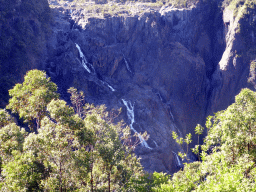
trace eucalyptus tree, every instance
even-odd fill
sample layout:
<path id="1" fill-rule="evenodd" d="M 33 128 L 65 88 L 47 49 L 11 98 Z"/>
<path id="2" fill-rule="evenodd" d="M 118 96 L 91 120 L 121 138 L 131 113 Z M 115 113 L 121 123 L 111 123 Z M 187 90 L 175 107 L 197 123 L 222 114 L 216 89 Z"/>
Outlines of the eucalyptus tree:
<path id="1" fill-rule="evenodd" d="M 235 97 L 235 103 L 229 106 L 226 110 L 218 112 L 213 117 L 209 117 L 206 123 L 208 130 L 208 135 L 205 140 L 205 143 L 202 147 L 206 150 L 224 151 L 233 163 L 238 157 L 247 154 L 255 156 L 256 135 L 256 93 L 248 89 L 244 89 Z"/>
<path id="2" fill-rule="evenodd" d="M 59 98 L 58 97 L 56 84 L 50 81 L 45 72 L 37 70 L 32 70 L 28 72 L 24 78 L 24 82 L 21 84 L 16 84 L 13 89 L 9 90 L 10 98 L 8 106 L 5 108 L 13 110 L 11 111 L 19 114 L 19 117 L 24 119 L 24 121 L 29 123 L 30 128 L 34 131 L 40 127 L 40 122 L 46 114 L 46 107 L 49 102 L 53 99 Z M 36 129 L 33 125 L 35 120 L 36 122 Z"/>
<path id="3" fill-rule="evenodd" d="M 70 93 L 71 94 L 70 99 L 74 109 L 77 114 L 81 117 L 83 117 L 83 111 L 84 99 L 85 97 L 83 92 L 82 91 L 78 92 L 77 93 L 77 89 L 73 87 L 72 87 L 68 89 L 68 93 Z"/>
<path id="4" fill-rule="evenodd" d="M 20 128 L 20 127 L 15 124 L 14 120 L 6 110 L 2 109 L 0 109 L 0 157 L 0 175 L 1 173 L 1 167 L 2 163 L 7 161 L 11 159 L 12 153 L 13 150 L 17 150 L 22 151 L 22 144 L 24 140 L 25 134 L 26 136 L 25 130 Z"/>
<path id="5" fill-rule="evenodd" d="M 5 190 L 9 191 L 13 185 L 6 188 L 8 181 L 9 181 L 8 176 L 8 170 L 6 170 L 6 168 L 7 164 L 14 161 L 14 155 L 18 153 L 22 153 L 23 149 L 22 147 L 25 137 L 27 134 L 23 128 L 21 128 L 15 124 L 14 120 L 6 110 L 0 109 L 0 188 L 2 191 Z"/>
<path id="6" fill-rule="evenodd" d="M 106 110 L 106 106 L 95 106 L 87 104 L 83 107 L 83 102 L 84 98 L 82 92 L 77 93 L 75 88 L 69 90 L 74 108 L 67 105 L 65 101 L 57 99 L 58 97 L 56 85 L 47 78 L 45 73 L 37 70 L 33 70 L 28 72 L 23 83 L 15 86 L 10 92 L 11 98 L 8 108 L 17 114 L 32 126 L 35 119 L 37 124 L 37 131 L 26 133 L 24 129 L 16 125 L 10 115 L 4 110 L 0 110 L 0 140 L 1 166 L 2 174 L 0 174 L 0 191 L 106 191 L 133 191 L 137 187 L 132 183 L 143 175 L 143 170 L 139 160 L 133 152 L 135 146 L 132 143 L 132 138 L 129 127 L 125 127 L 122 122 L 114 124 L 113 121 L 116 117 L 114 113 L 109 114 Z"/>
<path id="7" fill-rule="evenodd" d="M 81 145 L 77 136 L 76 133 L 83 129 L 84 124 L 82 119 L 75 114 L 73 108 L 66 105 L 66 102 L 62 100 L 52 100 L 47 106 L 47 111 L 49 111 L 50 117 L 45 116 L 41 122 L 41 127 L 38 131 L 38 134 L 31 133 L 26 139 L 24 146 L 24 151 L 32 151 L 38 155 L 37 159 L 43 163 L 45 168 L 49 168 L 50 169 L 48 177 L 41 181 L 44 189 L 47 190 L 71 191 L 77 189 L 76 166 L 75 158 L 83 158 L 86 160 L 85 156 L 81 157 L 79 154 L 81 147 Z"/>
<path id="8" fill-rule="evenodd" d="M 86 116 L 84 120 L 86 126 L 94 133 L 91 142 L 89 146 L 90 158 L 91 180 L 91 191 L 97 190 L 101 190 L 108 191 L 117 190 L 122 188 L 124 190 L 131 185 L 128 184 L 130 181 L 142 173 L 142 168 L 139 161 L 133 153 L 133 146 L 127 145 L 131 143 L 126 142 L 131 139 L 130 128 L 123 128 L 124 124 L 121 122 L 115 125 L 112 122 L 112 118 L 110 118 L 105 106 L 100 106 L 96 107 L 92 105 L 85 105 Z M 95 178 L 101 178 L 99 180 Z"/>

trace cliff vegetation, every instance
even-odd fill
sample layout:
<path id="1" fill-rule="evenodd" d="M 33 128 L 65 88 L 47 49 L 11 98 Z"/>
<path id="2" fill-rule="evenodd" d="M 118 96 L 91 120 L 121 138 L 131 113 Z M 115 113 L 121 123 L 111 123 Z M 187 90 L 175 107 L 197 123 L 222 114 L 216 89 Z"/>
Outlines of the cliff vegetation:
<path id="1" fill-rule="evenodd" d="M 243 89 L 240 94 L 236 96 L 236 101 L 225 110 L 207 118 L 206 126 L 208 134 L 204 140 L 204 144 L 196 147 L 195 151 L 199 156 L 199 160 L 192 163 L 185 163 L 184 169 L 171 176 L 164 173 L 157 173 L 149 174 L 144 171 L 133 151 L 139 143 L 138 135 L 131 136 L 129 127 L 123 128 L 123 123 L 113 124 L 113 120 L 118 116 L 119 111 L 106 112 L 104 106 L 96 107 L 84 103 L 84 96 L 82 92 L 78 92 L 75 88 L 71 88 L 67 91 L 71 94 L 72 107 L 67 105 L 65 101 L 58 99 L 57 86 L 48 79 L 45 73 L 37 70 L 27 72 L 23 84 L 17 84 L 10 92 L 11 99 L 7 108 L 15 112 L 28 123 L 31 131 L 27 132 L 16 124 L 12 116 L 4 109 L 0 109 L 0 155 L 0 191 L 88 191 L 176 191 L 256 191 L 256 185 L 256 153 L 255 149 L 256 143 L 256 93 L 248 89 Z M 203 132 L 202 126 L 198 126 L 195 133 L 199 135 Z M 189 147 L 191 135 L 189 134 L 184 140 Z M 180 154 L 182 158 L 186 157 L 189 162 L 188 156 Z M 182 137 L 176 141 L 183 141 Z M 147 137 L 144 133 L 141 137 Z"/>

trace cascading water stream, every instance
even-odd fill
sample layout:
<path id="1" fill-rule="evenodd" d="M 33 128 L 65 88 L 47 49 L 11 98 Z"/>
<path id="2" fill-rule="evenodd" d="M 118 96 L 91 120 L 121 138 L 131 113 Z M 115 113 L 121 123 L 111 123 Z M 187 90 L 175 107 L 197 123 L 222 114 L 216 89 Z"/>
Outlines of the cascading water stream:
<path id="1" fill-rule="evenodd" d="M 176 161 L 177 159 L 178 166 L 182 167 L 182 164 L 177 154 L 173 151 L 172 152 L 176 157 Z"/>
<path id="2" fill-rule="evenodd" d="M 114 92 L 115 91 L 116 91 L 113 87 L 108 84 L 107 82 L 101 81 L 103 85 L 108 86 L 106 87 L 110 88 L 110 90 Z"/>
<path id="3" fill-rule="evenodd" d="M 133 123 L 135 122 L 134 117 L 134 105 L 132 105 L 130 101 L 125 101 L 123 98 L 122 100 L 127 109 L 127 115 L 130 121 L 130 127 L 134 132 L 138 134 L 140 141 L 142 145 L 143 146 L 149 149 L 153 149 L 150 147 L 149 146 L 142 136 L 133 128 Z"/>
<path id="4" fill-rule="evenodd" d="M 95 75 L 95 70 L 93 66 L 87 61 L 79 45 L 75 43 L 77 48 L 79 52 L 80 57 L 82 60 L 82 64 L 83 66 L 90 74 Z M 104 86 L 108 87 L 112 92 L 116 91 L 113 87 L 108 84 L 108 83 L 98 79 L 97 77 L 97 81 L 101 82 Z"/>
<path id="5" fill-rule="evenodd" d="M 82 51 L 81 50 L 80 46 L 79 45 L 75 43 L 78 50 L 81 58 L 82 60 L 82 64 L 85 69 L 90 73 L 94 74 L 95 72 L 95 71 L 92 65 L 89 63 L 88 62 L 85 57 Z M 87 66 L 90 65 L 90 68 Z M 93 71 L 90 70 L 93 69 Z"/>
<path id="6" fill-rule="evenodd" d="M 174 121 L 174 117 L 170 109 L 170 114 L 172 118 L 172 121 Z"/>
<path id="7" fill-rule="evenodd" d="M 127 69 L 131 74 L 132 72 L 132 71 L 125 57 L 124 56 L 123 54 L 124 59 Z"/>
<path id="8" fill-rule="evenodd" d="M 158 147 L 158 143 L 157 145 L 156 141 L 153 140 L 154 143 L 156 147 Z"/>

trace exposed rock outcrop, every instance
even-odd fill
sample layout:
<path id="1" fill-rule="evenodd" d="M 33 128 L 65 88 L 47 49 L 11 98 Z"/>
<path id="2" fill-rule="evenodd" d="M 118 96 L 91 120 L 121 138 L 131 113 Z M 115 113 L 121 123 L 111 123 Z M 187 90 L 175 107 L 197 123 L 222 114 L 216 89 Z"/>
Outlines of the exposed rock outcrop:
<path id="1" fill-rule="evenodd" d="M 94 17 L 89 8 L 85 10 L 74 6 L 72 0 L 61 3 L 51 0 L 53 21 L 50 29 L 46 31 L 42 28 L 51 23 L 49 19 L 45 22 L 38 17 L 48 10 L 48 4 L 40 4 L 44 1 L 38 1 L 40 15 L 34 12 L 27 14 L 15 10 L 23 3 L 28 3 L 33 1 L 26 0 L 14 2 L 15 9 L 12 13 L 14 19 L 8 17 L 5 29 L 16 34 L 15 21 L 27 24 L 26 30 L 35 41 L 31 44 L 25 39 L 25 48 L 21 49 L 17 42 L 0 39 L 2 44 L 11 46 L 2 46 L 1 51 L 6 47 L 9 55 L 0 58 L 8 65 L 14 64 L 7 59 L 16 53 L 25 53 L 28 69 L 20 65 L 24 71 L 33 68 L 45 69 L 52 80 L 58 84 L 59 90 L 63 98 L 68 100 L 67 88 L 73 86 L 85 93 L 86 101 L 97 105 L 104 104 L 110 109 L 124 108 L 118 120 L 124 119 L 127 125 L 132 125 L 134 132 L 148 132 L 150 136 L 146 143 L 139 145 L 135 151 L 147 171 L 161 171 L 172 173 L 182 167 L 181 160 L 177 155 L 182 150 L 174 141 L 171 136 L 172 131 L 176 131 L 179 135 L 184 137 L 188 133 L 193 133 L 195 126 L 199 123 L 203 125 L 207 116 L 225 108 L 232 103 L 236 94 L 244 87 L 255 89 L 256 65 L 253 61 L 256 57 L 255 37 L 256 31 L 256 15 L 254 5 L 246 3 L 239 5 L 241 7 L 236 12 L 229 7 L 225 8 L 223 12 L 219 7 L 221 0 L 205 1 L 198 1 L 195 5 L 191 4 L 190 8 L 179 9 L 167 6 L 159 7 L 146 7 L 139 4 L 126 11 L 122 7 L 119 11 L 112 14 L 99 12 L 96 6 L 95 11 L 99 14 Z M 32 52 L 34 45 L 39 46 L 38 52 Z M 194 156 L 190 152 L 189 159 L 194 160 Z M 193 140 L 198 141 L 194 134 Z M 94 3 L 88 1 L 88 5 Z"/>
<path id="2" fill-rule="evenodd" d="M 4 107 L 8 101 L 8 89 L 11 89 L 14 84 L 22 81 L 23 77 L 28 70 L 35 68 L 44 69 L 47 56 L 46 46 L 47 38 L 51 31 L 50 24 L 52 20 L 51 13 L 47 0 L 40 0 L 36 1 L 32 0 L 14 0 L 10 1 L 1 1 L 0 8 L 0 83 L 0 107 Z"/>
<path id="3" fill-rule="evenodd" d="M 213 89 L 210 101 L 211 103 L 209 106 L 209 113 L 217 112 L 224 109 L 234 102 L 234 96 L 238 94 L 242 88 L 249 87 L 255 91 L 255 78 L 253 78 L 255 75 L 255 65 L 253 65 L 252 60 L 255 60 L 256 56 L 256 47 L 255 42 L 254 35 L 256 31 L 256 15 L 255 6 L 252 2 L 251 4 L 246 1 L 237 11 L 235 16 L 233 10 L 228 7 L 224 10 L 223 15 L 223 21 L 225 26 L 224 30 L 226 43 L 226 48 L 216 70 L 213 75 L 212 85 Z"/>
<path id="4" fill-rule="evenodd" d="M 213 29 L 209 29 L 209 23 L 213 23 L 222 18 L 210 15 L 216 10 L 206 4 L 200 3 L 195 7 L 184 9 L 179 9 L 164 7 L 159 11 L 146 12 L 141 15 L 103 18 L 90 18 L 79 16 L 80 10 L 71 10 L 55 9 L 56 22 L 49 49 L 48 72 L 58 84 L 63 96 L 69 86 L 73 86 L 85 92 L 87 102 L 98 104 L 105 104 L 110 108 L 124 108 L 121 116 L 129 126 L 130 120 L 127 116 L 126 109 L 122 99 L 129 101 L 134 105 L 135 118 L 134 129 L 138 132 L 148 131 L 150 137 L 147 142 L 149 149 L 140 145 L 135 152 L 143 159 L 141 161 L 147 171 L 157 171 L 172 172 L 177 171 L 180 165 L 175 154 L 181 150 L 173 140 L 171 136 L 171 131 L 176 131 L 181 136 L 193 131 L 197 123 L 203 123 L 207 109 L 207 100 L 211 74 L 217 65 L 214 57 L 220 57 L 221 53 L 216 53 L 216 47 L 224 49 L 224 36 L 216 36 L 212 31 L 223 30 L 217 26 Z M 83 61 L 77 45 L 79 46 L 89 65 L 94 68 L 95 73 L 90 72 L 82 65 Z M 216 43 L 213 38 L 219 38 Z M 81 22 L 86 25 L 80 26 Z M 195 158 L 190 154 L 191 159 Z"/>

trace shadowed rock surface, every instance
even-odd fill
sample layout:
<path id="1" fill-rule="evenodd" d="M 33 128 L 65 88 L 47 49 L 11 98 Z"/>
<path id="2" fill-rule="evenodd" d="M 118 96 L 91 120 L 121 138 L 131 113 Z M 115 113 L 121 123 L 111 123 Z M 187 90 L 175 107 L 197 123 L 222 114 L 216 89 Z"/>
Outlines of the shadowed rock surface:
<path id="1" fill-rule="evenodd" d="M 199 123 L 203 125 L 207 116 L 225 108 L 232 103 L 236 94 L 244 87 L 255 88 L 255 65 L 250 65 L 256 54 L 254 44 L 255 40 L 254 36 L 256 32 L 255 23 L 256 18 L 254 9 L 248 9 L 248 13 L 243 17 L 236 16 L 226 8 L 223 12 L 219 6 L 221 2 L 217 0 L 209 2 L 200 1 L 188 8 L 180 9 L 168 6 L 152 9 L 145 8 L 143 13 L 129 12 L 120 15 L 116 14 L 112 15 L 106 14 L 99 17 L 93 17 L 86 15 L 82 8 L 69 6 L 69 1 L 60 6 L 57 1 L 49 1 L 56 8 L 52 8 L 53 21 L 52 26 L 52 32 L 45 44 L 47 52 L 42 65 L 52 79 L 59 86 L 59 91 L 64 99 L 69 100 L 67 89 L 72 86 L 85 92 L 86 102 L 93 103 L 97 105 L 104 104 L 110 109 L 124 108 L 118 120 L 123 119 L 129 126 L 133 121 L 132 125 L 136 132 L 142 132 L 147 131 L 150 137 L 146 145 L 139 145 L 135 151 L 137 155 L 141 157 L 141 161 L 145 169 L 150 172 L 161 171 L 172 173 L 180 169 L 181 165 L 181 159 L 177 159 L 178 152 L 183 150 L 174 142 L 171 136 L 172 131 L 176 131 L 179 135 L 184 137 L 187 133 L 194 133 L 194 128 Z M 190 147 L 196 144 L 197 137 L 193 134 L 193 142 Z M 195 160 L 191 152 L 188 158 Z M 134 120 L 129 114 L 134 112 Z M 129 106 L 124 105 L 126 100 Z"/>
<path id="2" fill-rule="evenodd" d="M 133 127 L 138 132 L 147 131 L 150 136 L 148 141 L 149 149 L 140 145 L 135 151 L 142 159 L 141 161 L 147 171 L 175 172 L 179 167 L 175 153 L 181 150 L 172 139 L 171 132 L 176 131 L 181 136 L 193 131 L 197 123 L 203 123 L 207 108 L 207 96 L 209 88 L 209 78 L 217 62 L 212 58 L 216 47 L 224 46 L 223 36 L 219 37 L 221 46 L 211 39 L 216 36 L 210 32 L 209 22 L 213 23 L 216 18 L 209 14 L 214 11 L 206 4 L 198 4 L 198 6 L 185 9 L 179 9 L 164 7 L 159 11 L 146 12 L 140 15 L 130 16 L 99 18 L 78 17 L 79 10 L 64 10 L 60 8 L 54 10 L 56 21 L 51 43 L 50 52 L 47 68 L 50 75 L 59 85 L 63 96 L 69 86 L 73 86 L 85 92 L 87 102 L 98 104 L 105 104 L 110 108 L 123 108 L 122 116 L 129 126 L 131 120 L 127 117 L 126 108 L 121 99 L 129 101 L 134 105 L 135 121 Z M 88 63 L 92 65 L 95 70 L 95 74 L 88 72 L 83 66 L 79 51 L 75 45 L 78 44 Z M 114 92 L 107 86 L 102 81 L 107 83 L 115 89 Z M 81 27 L 79 23 L 87 23 Z M 195 159 L 191 154 L 190 159 Z M 205 60 L 209 61 L 207 66 Z"/>

